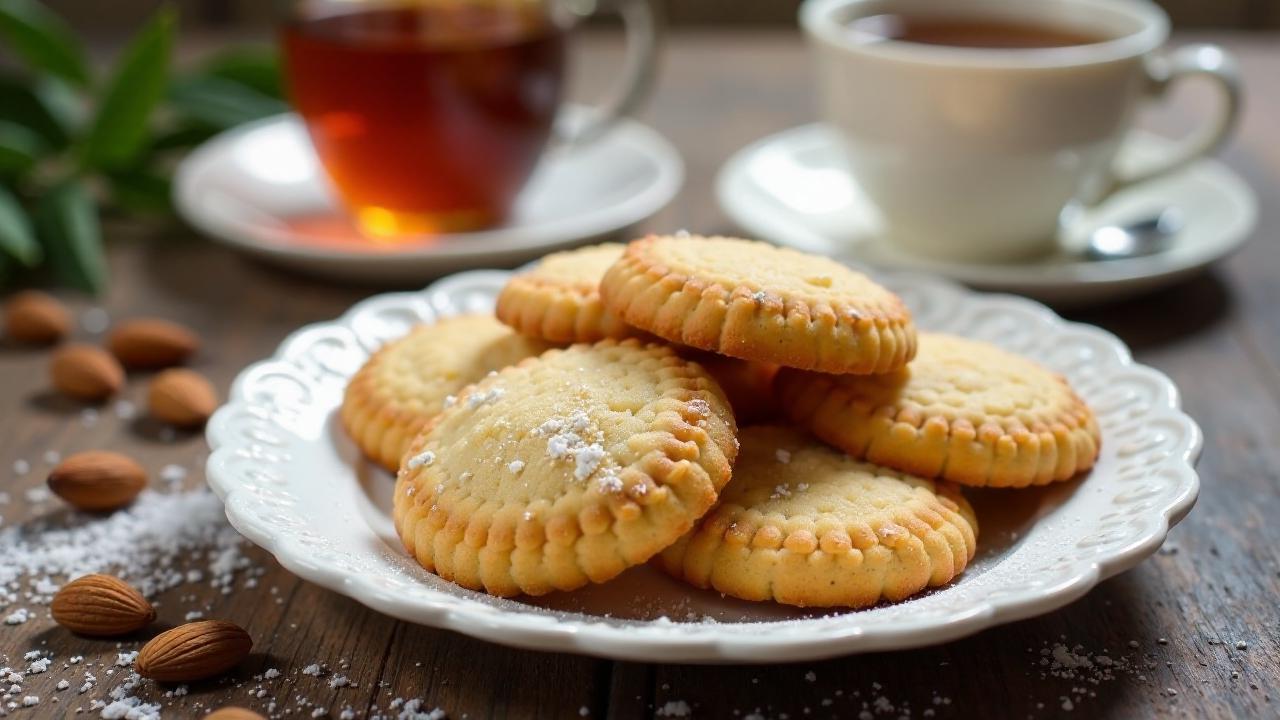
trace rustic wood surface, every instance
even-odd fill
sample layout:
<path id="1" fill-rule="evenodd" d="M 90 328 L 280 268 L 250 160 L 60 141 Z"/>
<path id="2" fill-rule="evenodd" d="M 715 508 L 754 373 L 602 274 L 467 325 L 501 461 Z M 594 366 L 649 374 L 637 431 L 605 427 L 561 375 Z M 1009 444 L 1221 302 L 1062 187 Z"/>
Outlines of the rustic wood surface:
<path id="1" fill-rule="evenodd" d="M 1102 585 L 1065 609 L 935 648 L 790 665 L 707 667 L 637 664 L 516 650 L 386 618 L 338 595 L 298 580 L 257 549 L 247 551 L 264 572 L 255 586 L 225 594 L 194 584 L 162 595 L 161 619 L 175 623 L 184 607 L 209 607 L 209 615 L 241 622 L 256 640 L 255 652 L 231 680 L 195 684 L 185 696 L 166 700 L 166 717 L 195 717 L 227 703 L 262 709 L 273 699 L 286 718 L 352 707 L 363 717 L 385 709 L 394 697 L 419 697 L 455 718 L 542 717 L 652 718 L 669 703 L 687 703 L 694 717 L 858 717 L 864 710 L 876 717 L 1051 717 L 1083 713 L 1096 717 L 1280 717 L 1280 554 L 1280 326 L 1280 72 L 1280 36 L 1214 35 L 1240 56 L 1249 93 L 1243 124 L 1224 157 L 1260 194 L 1261 225 L 1248 247 L 1210 272 L 1155 295 L 1070 316 L 1101 325 L 1131 343 L 1139 360 L 1165 371 L 1182 387 L 1186 408 L 1205 428 L 1201 498 L 1189 517 L 1174 530 L 1165 551 Z M 110 225 L 113 285 L 101 304 L 113 318 L 155 313 L 190 324 L 207 340 L 196 365 L 224 389 L 241 367 L 270 353 L 286 334 L 305 323 L 332 318 L 376 289 L 333 285 L 258 265 L 195 236 L 177 224 Z M 645 228 L 730 231 L 710 192 L 715 169 L 738 147 L 768 133 L 813 119 L 813 102 L 802 42 L 792 34 L 680 34 L 669 43 L 665 75 L 645 117 L 685 152 L 688 176 L 685 192 Z M 201 482 L 205 442 L 196 434 L 165 443 L 146 423 L 124 423 L 108 413 L 86 428 L 76 406 L 59 401 L 47 391 L 46 353 L 3 345 L 0 352 L 0 476 L 13 501 L 0 509 L 4 526 L 20 525 L 39 513 L 59 512 L 56 501 L 31 509 L 22 492 L 43 481 L 45 451 L 113 448 L 134 454 L 154 473 L 168 462 L 193 468 L 192 482 Z M 32 648 L 53 651 L 56 667 L 73 654 L 111 663 L 116 643 L 79 639 L 54 626 L 41 606 L 27 624 L 0 628 L 0 662 L 17 665 Z M 11 711 L 17 716 L 63 717 L 106 691 L 109 681 L 84 696 L 53 688 L 63 672 L 27 676 L 23 692 L 43 698 L 39 706 Z M 1084 672 L 1071 679 L 1044 673 L 1040 651 L 1058 644 L 1124 662 L 1124 672 Z M 610 38 L 589 37 L 582 45 L 581 86 L 598 87 L 618 56 Z M 1191 90 L 1147 117 L 1150 126 L 1172 133 L 1192 126 L 1201 95 Z M 336 688 L 299 672 L 314 661 L 340 668 L 357 686 Z M 271 666 L 283 673 L 255 698 L 253 676 Z M 15 459 L 28 459 L 33 469 L 22 476 L 8 470 Z M 134 381 L 125 396 L 139 401 L 143 383 Z M 73 298 L 78 311 L 92 304 Z"/>

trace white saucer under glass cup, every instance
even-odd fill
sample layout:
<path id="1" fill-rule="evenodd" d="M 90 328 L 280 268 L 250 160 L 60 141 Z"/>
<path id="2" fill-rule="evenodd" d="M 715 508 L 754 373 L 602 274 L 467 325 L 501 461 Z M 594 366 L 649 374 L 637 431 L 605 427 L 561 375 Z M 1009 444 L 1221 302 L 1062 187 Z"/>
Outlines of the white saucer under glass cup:
<path id="1" fill-rule="evenodd" d="M 886 240 L 906 252 L 946 261 L 1013 262 L 1042 256 L 1056 250 L 1061 223 L 1073 210 L 1098 204 L 1117 191 L 1178 170 L 1214 150 L 1230 135 L 1241 98 L 1234 60 L 1216 45 L 1191 45 L 1167 52 L 1161 49 L 1169 34 L 1168 15 L 1147 0 L 967 0 L 963 3 L 934 0 L 806 0 L 800 18 L 813 50 L 822 117 L 839 136 L 849 171 L 881 216 Z M 1134 171 L 1116 167 L 1114 158 L 1144 101 L 1162 95 L 1175 81 L 1194 76 L 1206 77 L 1221 90 L 1218 105 L 1201 130 L 1186 138 L 1163 162 Z"/>

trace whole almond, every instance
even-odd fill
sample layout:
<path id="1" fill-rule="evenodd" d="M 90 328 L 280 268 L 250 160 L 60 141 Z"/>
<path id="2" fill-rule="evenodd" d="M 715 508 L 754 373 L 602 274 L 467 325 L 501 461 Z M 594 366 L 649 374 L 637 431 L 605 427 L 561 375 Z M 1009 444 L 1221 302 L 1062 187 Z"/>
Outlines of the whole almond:
<path id="1" fill-rule="evenodd" d="M 65 459 L 52 470 L 47 480 L 50 490 L 71 505 L 83 511 L 96 512 L 112 511 L 130 504 L 145 486 L 147 481 L 146 472 L 140 465 L 125 455 L 108 451 L 90 451 L 75 454 Z"/>
<path id="2" fill-rule="evenodd" d="M 5 305 L 4 320 L 6 336 L 12 340 L 25 344 L 46 345 L 60 341 L 69 333 L 71 326 L 71 316 L 65 306 L 57 299 L 43 292 L 31 290 L 15 294 Z"/>
<path id="3" fill-rule="evenodd" d="M 58 391 L 77 399 L 88 401 L 100 401 L 118 392 L 124 382 L 124 370 L 113 356 L 99 348 L 84 344 L 70 344 L 55 351 L 50 362 L 50 372 L 53 385 Z"/>
<path id="4" fill-rule="evenodd" d="M 190 369 L 168 369 L 158 374 L 151 382 L 148 392 L 148 406 L 150 414 L 157 419 L 184 428 L 197 427 L 204 424 L 216 409 L 218 403 L 216 391 L 210 382 L 200 374 Z"/>
<path id="5" fill-rule="evenodd" d="M 149 602 L 134 588 L 119 578 L 102 574 L 90 574 L 77 579 L 63 586 L 52 598 L 51 610 L 54 621 L 77 634 L 98 637 L 109 637 L 127 634 L 141 629 L 155 620 L 156 612 Z"/>
<path id="6" fill-rule="evenodd" d="M 160 634 L 144 645 L 136 659 L 135 669 L 143 676 L 161 682 L 190 682 L 222 674 L 236 665 L 247 656 L 252 646 L 252 640 L 246 631 L 229 621 L 207 620 L 184 624 Z"/>
<path id="7" fill-rule="evenodd" d="M 186 327 L 170 321 L 151 318 L 126 320 L 114 327 L 108 338 L 108 348 L 127 367 L 135 369 L 153 369 L 183 364 L 198 348 L 200 343 L 197 335 Z"/>
<path id="8" fill-rule="evenodd" d="M 221 708 L 205 716 L 203 720 L 267 720 L 264 716 L 248 709 L 240 707 L 229 706 Z"/>

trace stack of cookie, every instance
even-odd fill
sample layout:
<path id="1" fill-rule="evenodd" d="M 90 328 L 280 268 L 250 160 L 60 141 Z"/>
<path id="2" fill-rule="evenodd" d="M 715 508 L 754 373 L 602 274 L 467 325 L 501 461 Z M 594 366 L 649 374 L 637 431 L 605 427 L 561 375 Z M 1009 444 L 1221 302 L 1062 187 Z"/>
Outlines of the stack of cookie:
<path id="1" fill-rule="evenodd" d="M 510 280 L 498 299 L 495 315 L 460 316 L 422 327 L 378 351 L 352 379 L 341 411 L 345 427 L 367 455 L 396 473 L 395 523 L 407 550 L 427 569 L 460 585 L 498 595 L 539 594 L 602 582 L 651 559 L 674 577 L 739 598 L 804 606 L 863 607 L 948 583 L 965 569 L 976 549 L 977 521 L 958 485 L 1020 487 L 1069 478 L 1093 464 L 1100 439 L 1092 414 L 1060 376 L 987 344 L 917 331 L 899 297 L 836 261 L 746 240 L 677 235 L 557 253 Z"/>

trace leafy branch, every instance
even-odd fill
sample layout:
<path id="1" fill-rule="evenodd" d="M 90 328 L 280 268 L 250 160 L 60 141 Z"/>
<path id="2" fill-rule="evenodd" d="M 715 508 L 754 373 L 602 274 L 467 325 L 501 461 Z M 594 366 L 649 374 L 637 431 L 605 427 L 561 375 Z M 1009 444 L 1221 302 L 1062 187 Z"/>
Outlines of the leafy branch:
<path id="1" fill-rule="evenodd" d="M 231 49 L 182 74 L 170 71 L 178 18 L 172 6 L 162 6 L 132 38 L 102 78 L 95 76 L 82 42 L 61 19 L 36 0 L 0 0 L 0 46 L 21 63 L 22 72 L 0 70 L 0 285 L 42 280 L 99 294 L 108 282 L 99 216 L 103 214 L 169 212 L 170 177 L 176 160 L 190 147 L 231 126 L 284 111 L 276 55 L 269 50 Z"/>

